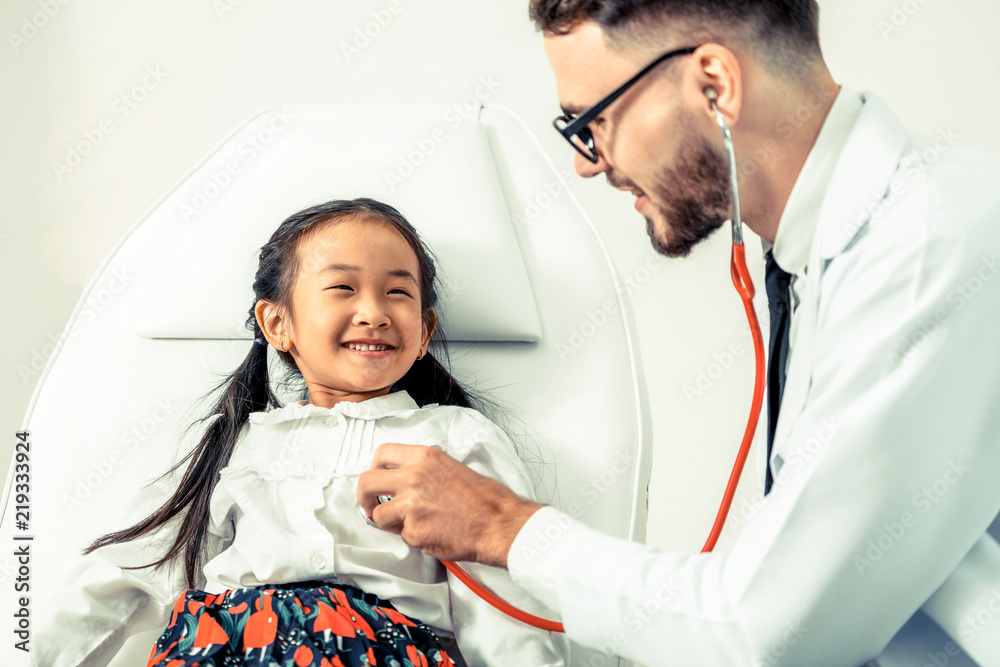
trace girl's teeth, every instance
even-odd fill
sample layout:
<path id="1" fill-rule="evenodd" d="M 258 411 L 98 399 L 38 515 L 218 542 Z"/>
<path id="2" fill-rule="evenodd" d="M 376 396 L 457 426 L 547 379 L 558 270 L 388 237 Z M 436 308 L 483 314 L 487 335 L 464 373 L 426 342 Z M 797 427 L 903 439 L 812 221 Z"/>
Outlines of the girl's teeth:
<path id="1" fill-rule="evenodd" d="M 362 351 L 382 351 L 388 349 L 388 345 L 379 345 L 357 344 L 348 344 L 348 348 L 357 350 Z"/>

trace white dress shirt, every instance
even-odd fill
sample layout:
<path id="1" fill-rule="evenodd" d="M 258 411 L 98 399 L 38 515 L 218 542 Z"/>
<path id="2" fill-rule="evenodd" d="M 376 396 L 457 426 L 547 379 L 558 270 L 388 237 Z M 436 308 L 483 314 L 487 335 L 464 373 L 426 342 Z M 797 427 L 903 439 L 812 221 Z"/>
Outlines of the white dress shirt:
<path id="1" fill-rule="evenodd" d="M 453 634 L 468 665 L 564 665 L 562 652 L 552 635 L 508 618 L 484 602 L 436 560 L 405 544 L 402 539 L 368 524 L 360 513 L 356 497 L 358 475 L 367 469 L 377 447 L 384 442 L 435 445 L 478 472 L 501 481 L 526 498 L 535 496 L 523 466 L 506 434 L 477 411 L 453 406 L 418 406 L 404 390 L 360 402 L 340 402 L 330 409 L 300 402 L 264 413 L 253 413 L 212 495 L 208 561 L 203 568 L 207 592 L 277 583 L 317 580 L 348 584 L 390 601 L 400 612 L 420 620 L 446 636 Z M 108 663 L 125 637 L 142 628 L 166 626 L 173 602 L 187 586 L 178 563 L 157 572 L 122 570 L 121 565 L 148 562 L 159 537 L 106 547 L 85 558 L 61 601 L 64 608 L 37 640 L 36 664 L 59 666 Z M 553 615 L 512 583 L 506 570 L 463 562 L 463 569 L 505 600 L 540 615 Z"/>

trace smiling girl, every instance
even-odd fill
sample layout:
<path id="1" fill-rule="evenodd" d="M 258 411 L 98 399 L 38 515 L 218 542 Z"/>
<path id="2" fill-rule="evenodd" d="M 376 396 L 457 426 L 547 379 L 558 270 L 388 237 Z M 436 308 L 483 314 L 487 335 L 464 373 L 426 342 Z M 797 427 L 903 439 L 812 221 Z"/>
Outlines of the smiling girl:
<path id="1" fill-rule="evenodd" d="M 468 394 L 427 349 L 437 326 L 434 264 L 414 229 L 394 208 L 367 198 L 314 206 L 285 220 L 260 252 L 248 325 L 256 340 L 243 364 L 223 382 L 226 390 L 208 418 L 199 443 L 178 467 L 190 460 L 173 496 L 136 525 L 97 539 L 90 547 L 53 629 L 39 637 L 36 665 L 108 664 L 127 635 L 149 626 L 166 627 L 150 653 L 149 666 L 240 665 L 324 666 L 461 664 L 460 653 L 470 665 L 563 665 L 563 658 L 550 635 L 510 619 L 481 601 L 436 561 L 373 525 L 356 505 L 357 479 L 383 441 L 434 445 L 480 472 L 496 478 L 526 498 L 534 495 L 524 469 L 505 433 L 473 408 Z M 304 381 L 308 398 L 282 406 L 272 391 L 267 364 L 268 347 Z M 534 606 L 528 595 L 514 586 L 504 570 L 469 564 L 469 572 L 516 605 Z M 461 651 L 442 646 L 453 636 Z"/>

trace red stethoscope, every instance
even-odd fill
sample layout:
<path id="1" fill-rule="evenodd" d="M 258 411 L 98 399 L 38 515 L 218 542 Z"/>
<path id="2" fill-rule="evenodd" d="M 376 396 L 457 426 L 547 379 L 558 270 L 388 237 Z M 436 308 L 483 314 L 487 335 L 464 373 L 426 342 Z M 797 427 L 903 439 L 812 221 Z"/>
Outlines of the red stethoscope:
<path id="1" fill-rule="evenodd" d="M 713 551 L 730 509 L 749 451 L 757 425 L 762 405 L 765 383 L 763 338 L 752 302 L 755 292 L 746 264 L 740 213 L 736 163 L 731 134 L 727 122 L 716 104 L 717 95 L 714 89 L 706 88 L 705 93 L 711 103 L 722 131 L 729 162 L 732 199 L 733 203 L 731 273 L 733 283 L 743 302 L 753 339 L 755 355 L 755 381 L 751 410 L 741 444 L 720 506 L 708 539 L 702 549 L 702 553 Z M 445 567 L 484 600 L 502 612 L 529 625 L 553 632 L 565 632 L 563 624 L 529 614 L 510 605 L 487 590 L 472 578 L 453 561 L 442 561 Z"/>

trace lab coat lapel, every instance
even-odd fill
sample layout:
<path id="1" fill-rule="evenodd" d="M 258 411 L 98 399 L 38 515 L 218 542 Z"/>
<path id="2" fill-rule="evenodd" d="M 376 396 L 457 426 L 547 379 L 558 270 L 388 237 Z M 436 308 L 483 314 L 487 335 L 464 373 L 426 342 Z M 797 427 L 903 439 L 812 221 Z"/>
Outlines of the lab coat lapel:
<path id="1" fill-rule="evenodd" d="M 837 288 L 823 282 L 826 267 L 865 233 L 865 228 L 877 203 L 887 195 L 892 178 L 900 168 L 900 162 L 907 139 L 905 128 L 877 95 L 866 93 L 862 95 L 864 106 L 836 165 L 821 209 L 808 265 L 806 298 L 799 306 L 802 310 L 786 379 L 775 437 L 775 453 L 780 454 L 785 446 L 795 446 L 788 439 L 793 426 L 803 411 L 811 384 L 811 370 L 820 303 L 824 293 Z"/>

